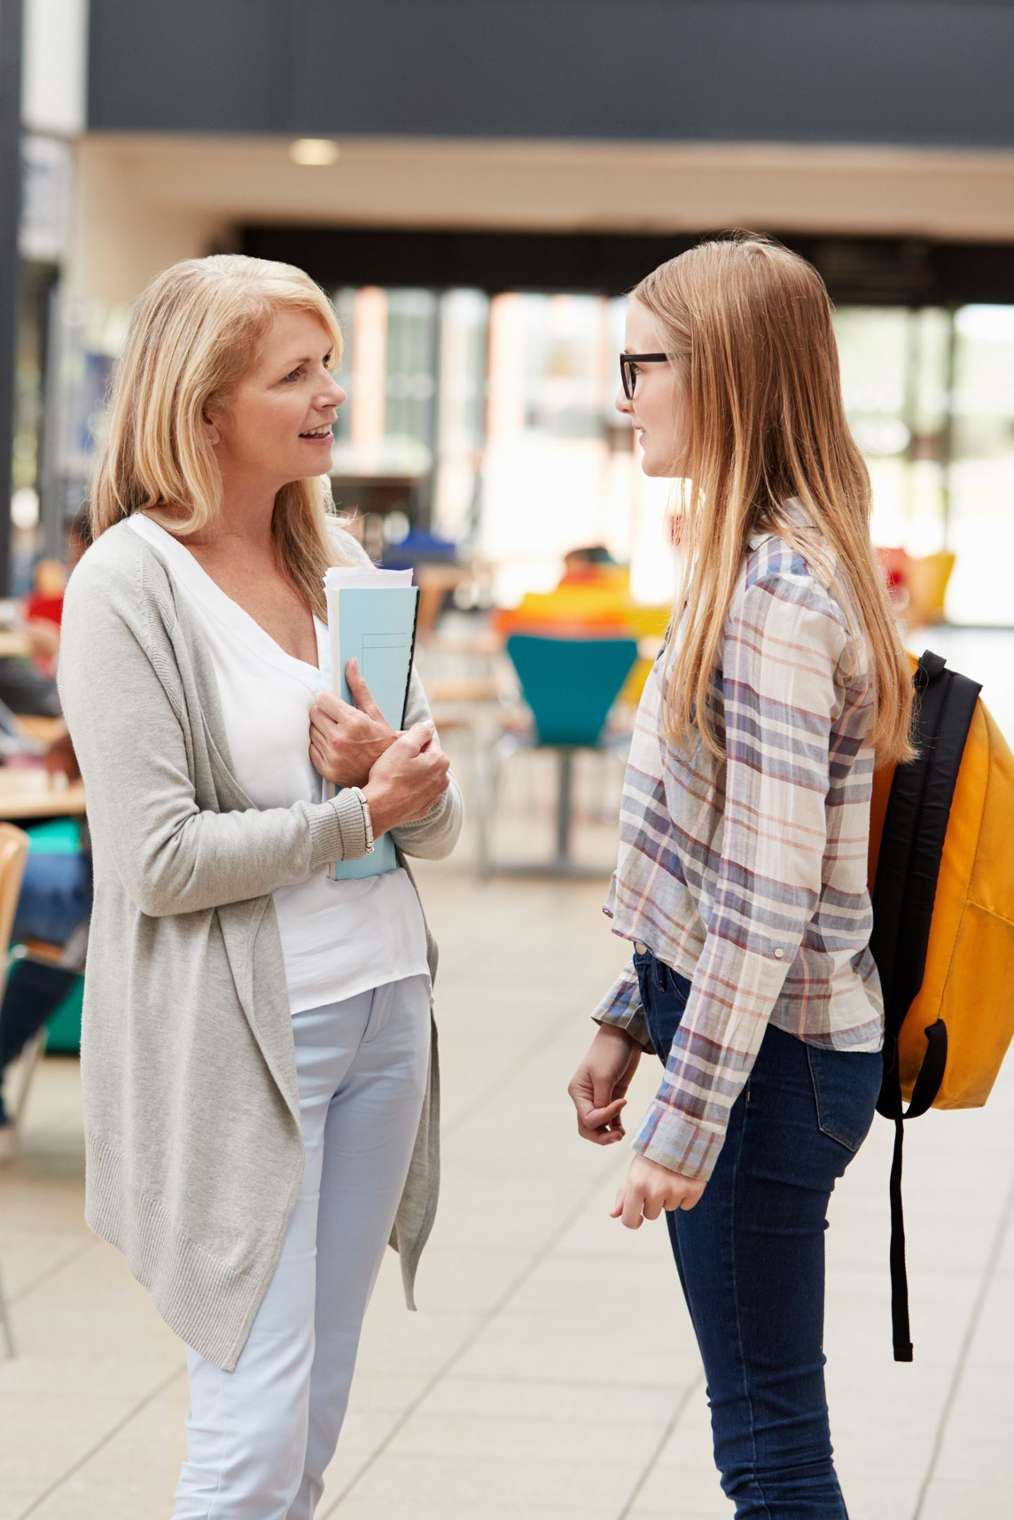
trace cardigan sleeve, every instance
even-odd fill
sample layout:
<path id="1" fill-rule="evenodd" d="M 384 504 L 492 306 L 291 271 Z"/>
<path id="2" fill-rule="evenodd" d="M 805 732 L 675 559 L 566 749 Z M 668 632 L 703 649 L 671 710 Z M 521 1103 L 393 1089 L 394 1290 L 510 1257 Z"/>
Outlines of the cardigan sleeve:
<path id="1" fill-rule="evenodd" d="M 112 860 L 124 886 L 142 913 L 153 917 L 185 913 L 265 895 L 279 887 L 297 883 L 335 859 L 357 858 L 366 853 L 366 837 L 361 805 L 352 793 L 321 803 L 298 802 L 289 807 L 220 812 L 200 808 L 196 800 L 187 727 L 170 638 L 149 591 L 146 596 L 141 570 L 129 571 L 101 555 L 101 538 L 73 573 L 66 593 L 58 677 L 61 699 L 85 785 L 93 839 Z"/>

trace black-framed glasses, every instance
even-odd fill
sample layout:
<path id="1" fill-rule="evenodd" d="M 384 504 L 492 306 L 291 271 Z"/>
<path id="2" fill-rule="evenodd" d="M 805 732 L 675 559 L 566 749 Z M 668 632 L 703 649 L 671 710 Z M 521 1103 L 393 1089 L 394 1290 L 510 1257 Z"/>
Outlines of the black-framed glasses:
<path id="1" fill-rule="evenodd" d="M 633 400 L 636 386 L 637 366 L 641 364 L 667 362 L 670 355 L 663 353 L 637 353 L 621 352 L 619 356 L 622 388 L 627 400 Z"/>

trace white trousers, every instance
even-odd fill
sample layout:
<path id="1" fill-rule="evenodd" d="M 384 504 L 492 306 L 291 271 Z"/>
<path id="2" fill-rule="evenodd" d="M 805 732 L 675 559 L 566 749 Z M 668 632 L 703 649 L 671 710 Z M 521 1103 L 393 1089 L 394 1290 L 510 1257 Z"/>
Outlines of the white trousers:
<path id="1" fill-rule="evenodd" d="M 187 1348 L 190 1397 L 186 1455 L 177 1490 L 174 1520 L 311 1520 L 323 1489 L 323 1475 L 335 1449 L 347 1405 L 363 1318 L 395 1216 L 415 1140 L 427 1074 L 430 1039 L 429 977 L 415 975 L 334 1004 L 295 1014 L 293 1020 L 305 1162 L 302 1186 L 290 1220 L 280 1260 L 233 1373 L 225 1373 Z"/>

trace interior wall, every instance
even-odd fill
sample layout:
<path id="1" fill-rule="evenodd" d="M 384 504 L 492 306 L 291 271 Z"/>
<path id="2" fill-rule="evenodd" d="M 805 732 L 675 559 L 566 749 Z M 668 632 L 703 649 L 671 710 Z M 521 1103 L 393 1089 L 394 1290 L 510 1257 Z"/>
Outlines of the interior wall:
<path id="1" fill-rule="evenodd" d="M 66 291 L 72 299 L 116 305 L 133 301 L 155 274 L 176 260 L 203 255 L 228 241 L 229 222 L 206 208 L 190 208 L 166 200 L 140 162 L 117 152 L 112 144 L 97 145 L 83 139 L 76 145 L 71 247 L 66 272 Z"/>

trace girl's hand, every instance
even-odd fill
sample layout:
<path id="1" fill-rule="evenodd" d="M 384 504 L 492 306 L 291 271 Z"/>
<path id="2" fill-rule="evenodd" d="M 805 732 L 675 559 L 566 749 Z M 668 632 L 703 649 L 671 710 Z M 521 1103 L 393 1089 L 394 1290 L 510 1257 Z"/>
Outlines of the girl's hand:
<path id="1" fill-rule="evenodd" d="M 568 1092 L 575 1106 L 579 1135 L 597 1145 L 610 1145 L 622 1139 L 625 1132 L 619 1117 L 626 1102 L 626 1093 L 641 1055 L 641 1047 L 622 1030 L 614 1026 L 601 1025 L 586 1054 L 579 1065 L 568 1087 Z"/>
<path id="2" fill-rule="evenodd" d="M 631 1161 L 626 1178 L 618 1193 L 611 1217 L 620 1219 L 625 1226 L 631 1229 L 638 1229 L 644 1220 L 655 1220 L 663 1210 L 691 1209 L 699 1202 L 707 1183 L 685 1178 L 637 1153 Z"/>
<path id="3" fill-rule="evenodd" d="M 350 705 L 334 694 L 322 693 L 310 709 L 310 758 L 317 772 L 337 787 L 354 786 L 364 787 L 374 764 L 398 737 L 377 706 L 355 660 L 351 658 L 346 667 L 346 676 L 355 706 Z"/>
<path id="4" fill-rule="evenodd" d="M 440 747 L 432 723 L 419 723 L 396 738 L 374 764 L 363 792 L 368 802 L 375 839 L 391 828 L 424 818 L 438 803 L 449 786 L 449 760 Z"/>

